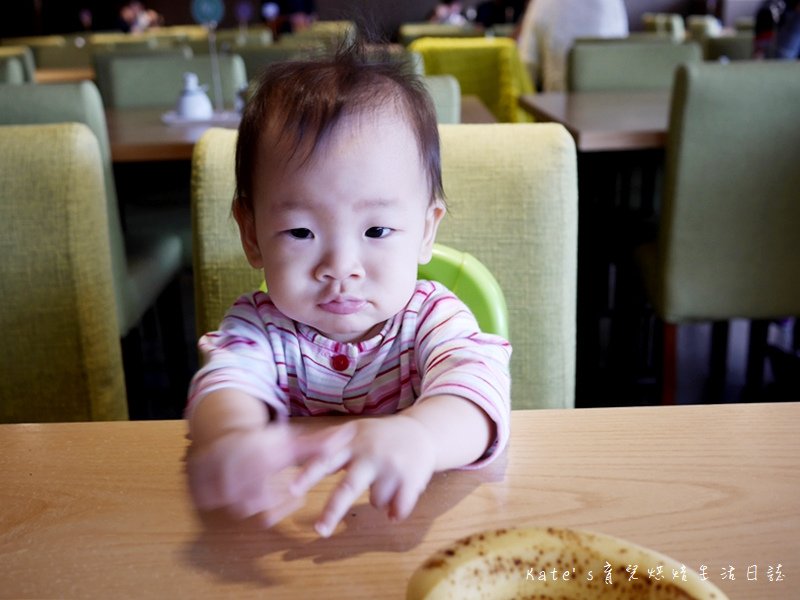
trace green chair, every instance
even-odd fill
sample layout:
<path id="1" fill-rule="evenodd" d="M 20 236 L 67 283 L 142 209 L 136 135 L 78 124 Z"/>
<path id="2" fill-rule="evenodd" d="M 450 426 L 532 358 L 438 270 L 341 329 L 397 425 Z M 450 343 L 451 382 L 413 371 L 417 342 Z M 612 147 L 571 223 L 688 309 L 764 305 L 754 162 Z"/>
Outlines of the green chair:
<path id="1" fill-rule="evenodd" d="M 432 38 L 420 38 L 410 44 L 409 50 L 421 55 L 426 75 L 452 75 L 458 80 L 462 95 L 477 95 L 500 122 L 525 122 L 531 120 L 530 115 L 518 106 L 519 95 L 533 92 L 533 85 L 528 72 L 520 59 L 516 45 L 513 40 L 506 38 Z"/>
<path id="2" fill-rule="evenodd" d="M 800 175 L 795 154 L 800 146 L 800 106 L 800 63 L 750 61 L 727 64 L 701 63 L 680 67 L 675 76 L 667 146 L 663 204 L 657 242 L 640 248 L 637 255 L 648 297 L 658 317 L 668 324 L 698 321 L 717 323 L 712 352 L 712 381 L 717 391 L 724 381 L 727 338 L 725 323 L 734 318 L 752 319 L 748 390 L 757 391 L 763 375 L 763 353 L 766 342 L 766 322 L 771 319 L 800 315 L 800 201 Z M 665 402 L 671 401 L 671 372 L 665 372 L 666 387 Z M 672 352 L 666 347 L 667 360 Z"/>
<path id="3" fill-rule="evenodd" d="M 31 124 L 77 122 L 87 124 L 98 139 L 103 166 L 108 216 L 106 227 L 109 237 L 118 330 L 123 346 L 132 416 L 148 416 L 140 411 L 143 361 L 144 355 L 141 343 L 141 324 L 146 313 L 154 314 L 159 324 L 169 378 L 175 389 L 183 387 L 187 373 L 180 285 L 180 277 L 183 267 L 183 249 L 180 234 L 159 226 L 164 219 L 162 211 L 154 206 L 149 221 L 155 226 L 138 229 L 129 226 L 124 230 L 119 210 L 105 117 L 100 96 L 95 85 L 89 81 L 75 84 L 50 84 L 0 85 L 0 124 Z"/>
<path id="4" fill-rule="evenodd" d="M 563 126 L 552 124 L 495 124 L 491 125 L 440 125 L 443 177 L 450 211 L 440 226 L 437 242 L 473 255 L 494 275 L 504 293 L 509 317 L 509 337 L 514 349 L 511 361 L 513 406 L 517 408 L 574 407 L 577 251 L 577 168 L 574 142 Z M 192 194 L 196 327 L 198 335 L 216 328 L 230 304 L 244 291 L 255 289 L 262 283 L 263 273 L 250 267 L 245 258 L 230 207 L 234 189 L 234 158 L 236 131 L 211 128 L 197 143 L 193 161 Z"/>
<path id="5" fill-rule="evenodd" d="M 103 157 L 96 138 L 88 127 L 80 123 L 42 125 L 0 126 L 0 245 L 3 257 L 0 261 L 0 327 L 8 341 L 0 351 L 0 423 L 21 422 L 119 420 L 128 416 L 116 310 L 110 248 Z"/>
<path id="6" fill-rule="evenodd" d="M 430 95 L 433 101 L 436 112 L 437 122 L 441 124 L 457 124 L 461 122 L 461 98 L 460 87 L 458 81 L 454 76 L 448 75 L 435 75 L 422 77 L 422 80 Z"/>
<path id="7" fill-rule="evenodd" d="M 708 61 L 732 61 L 749 60 L 753 58 L 754 42 L 754 35 L 752 31 L 722 35 L 715 37 L 703 38 L 703 49 L 704 59 Z"/>
<path id="8" fill-rule="evenodd" d="M 434 246 L 430 262 L 418 267 L 418 278 L 434 280 L 443 284 L 466 304 L 475 316 L 482 331 L 496 334 L 508 339 L 509 333 L 508 312 L 502 288 L 489 270 L 477 259 L 469 253 L 460 251 L 437 242 Z"/>
<path id="9" fill-rule="evenodd" d="M 210 98 L 215 101 L 212 73 L 212 60 L 210 56 L 194 56 L 190 57 L 171 55 L 149 54 L 144 56 L 115 56 L 110 59 L 108 65 L 108 80 L 98 82 L 105 106 L 116 108 L 137 108 L 152 107 L 169 108 L 174 106 L 183 88 L 183 73 L 188 72 L 197 73 L 200 83 L 209 86 L 208 91 Z M 223 104 L 230 109 L 234 106 L 238 92 L 247 85 L 245 65 L 241 57 L 237 55 L 219 55 L 220 80 Z"/>
<path id="10" fill-rule="evenodd" d="M 471 24 L 460 25 L 452 24 L 444 24 L 424 22 L 414 23 L 403 23 L 399 26 L 398 35 L 399 41 L 403 46 L 408 46 L 415 40 L 426 37 L 446 37 L 450 38 L 473 37 L 484 37 L 485 33 L 482 29 Z"/>
<path id="11" fill-rule="evenodd" d="M 235 49 L 236 54 L 241 57 L 244 64 L 246 76 L 251 82 L 258 78 L 263 70 L 270 64 L 290 60 L 302 60 L 325 52 L 324 46 L 317 42 L 312 41 L 305 43 L 287 43 L 283 38 L 280 42 L 265 46 L 249 46 L 239 47 Z"/>
<path id="12" fill-rule="evenodd" d="M 605 41 L 575 41 L 568 54 L 568 89 L 574 92 L 599 91 L 623 91 L 669 89 L 672 83 L 675 70 L 680 64 L 701 62 L 702 52 L 700 45 L 695 42 L 682 43 L 629 40 L 622 37 Z"/>
<path id="13" fill-rule="evenodd" d="M 647 12 L 642 15 L 642 20 L 645 31 L 669 34 L 675 41 L 682 41 L 686 34 L 686 29 L 683 16 L 676 13 L 655 13 Z"/>

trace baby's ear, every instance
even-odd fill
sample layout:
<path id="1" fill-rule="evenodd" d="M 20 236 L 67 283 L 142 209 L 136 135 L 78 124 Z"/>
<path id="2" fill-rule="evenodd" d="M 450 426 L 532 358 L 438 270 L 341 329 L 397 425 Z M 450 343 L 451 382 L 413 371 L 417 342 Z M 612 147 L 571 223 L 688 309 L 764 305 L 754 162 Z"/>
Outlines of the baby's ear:
<path id="1" fill-rule="evenodd" d="M 426 264 L 431 260 L 432 250 L 439 224 L 446 213 L 446 208 L 444 203 L 441 199 L 437 199 L 428 206 L 425 219 L 425 227 L 421 246 L 418 259 L 418 264 Z"/>
<path id="2" fill-rule="evenodd" d="M 252 208 L 247 208 L 237 199 L 233 206 L 233 215 L 238 225 L 240 234 L 240 238 L 244 252 L 248 261 L 253 268 L 262 268 L 263 264 L 260 249 L 258 243 L 254 214 Z"/>

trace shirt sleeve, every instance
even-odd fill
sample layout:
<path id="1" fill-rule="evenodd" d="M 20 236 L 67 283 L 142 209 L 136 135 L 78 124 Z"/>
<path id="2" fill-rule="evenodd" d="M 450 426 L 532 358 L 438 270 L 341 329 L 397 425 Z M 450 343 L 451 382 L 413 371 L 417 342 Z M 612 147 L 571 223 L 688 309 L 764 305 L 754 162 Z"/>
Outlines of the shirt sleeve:
<path id="1" fill-rule="evenodd" d="M 449 395 L 462 397 L 475 403 L 491 418 L 495 425 L 496 435 L 486 452 L 479 460 L 464 468 L 479 468 L 489 463 L 500 454 L 508 443 L 510 415 L 510 383 L 509 364 L 511 352 L 511 344 L 502 337 L 481 332 L 476 320 L 469 309 L 453 294 L 440 285 L 433 284 L 433 291 L 422 304 L 417 317 L 416 348 L 418 367 L 421 377 L 421 392 L 417 402 L 436 395 Z"/>
<path id="2" fill-rule="evenodd" d="M 274 416 L 282 419 L 289 416 L 287 395 L 278 386 L 274 351 L 258 303 L 267 299 L 266 295 L 256 292 L 240 297 L 225 315 L 219 329 L 201 337 L 198 344 L 203 365 L 193 378 L 190 385 L 185 416 L 188 418 L 205 396 L 214 391 L 227 388 L 239 390 L 267 404 Z"/>

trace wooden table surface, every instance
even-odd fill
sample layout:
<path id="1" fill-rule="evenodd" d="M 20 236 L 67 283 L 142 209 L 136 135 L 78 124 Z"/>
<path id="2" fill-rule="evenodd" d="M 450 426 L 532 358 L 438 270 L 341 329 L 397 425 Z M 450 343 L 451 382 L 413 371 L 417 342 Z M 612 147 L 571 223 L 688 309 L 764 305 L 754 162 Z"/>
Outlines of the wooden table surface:
<path id="1" fill-rule="evenodd" d="M 190 160 L 195 143 L 211 125 L 206 123 L 169 125 L 162 122 L 163 108 L 125 109 L 110 108 L 105 111 L 113 162 L 126 162 Z M 462 100 L 462 123 L 486 123 L 497 122 L 494 116 L 476 96 L 464 96 Z M 224 125 L 212 125 L 218 127 L 238 128 L 238 123 L 229 123 Z"/>
<path id="2" fill-rule="evenodd" d="M 641 150 L 665 147 L 668 127 L 670 103 L 670 91 L 624 92 L 543 93 L 522 95 L 519 100 L 521 106 L 529 112 L 540 122 L 557 122 L 565 125 L 574 138 L 579 151 L 587 152 L 617 150 Z"/>
<path id="3" fill-rule="evenodd" d="M 362 500 L 330 539 L 317 538 L 311 526 L 335 480 L 329 477 L 311 494 L 305 507 L 271 531 L 256 530 L 248 523 L 234 524 L 217 515 L 201 518 L 192 511 L 186 494 L 182 460 L 187 446 L 184 423 L 176 421 L 68 424 L 2 425 L 0 433 L 0 597 L 119 598 L 403 598 L 407 578 L 428 554 L 456 539 L 487 528 L 534 525 L 582 528 L 615 535 L 662 552 L 696 570 L 706 564 L 709 579 L 734 599 L 797 598 L 800 579 L 800 403 L 775 404 L 651 407 L 513 412 L 512 441 L 507 453 L 486 469 L 437 474 L 409 520 L 393 524 Z M 768 581 L 767 570 L 779 565 L 784 581 Z M 732 566 L 735 581 L 721 577 Z M 757 580 L 747 578 L 754 564 Z"/>

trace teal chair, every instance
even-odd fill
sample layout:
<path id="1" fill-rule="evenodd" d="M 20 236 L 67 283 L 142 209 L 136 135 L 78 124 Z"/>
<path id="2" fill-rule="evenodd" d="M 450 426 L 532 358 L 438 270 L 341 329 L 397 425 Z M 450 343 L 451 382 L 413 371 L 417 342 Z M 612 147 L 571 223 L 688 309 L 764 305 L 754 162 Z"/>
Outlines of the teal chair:
<path id="1" fill-rule="evenodd" d="M 461 98 L 460 85 L 457 79 L 451 75 L 432 75 L 430 76 L 423 76 L 422 80 L 432 99 L 436 113 L 437 122 L 441 124 L 457 124 L 461 122 Z"/>
<path id="2" fill-rule="evenodd" d="M 668 133 L 663 201 L 657 241 L 639 248 L 637 255 L 647 295 L 657 316 L 666 324 L 665 364 L 672 365 L 674 325 L 689 322 L 714 322 L 711 373 L 711 398 L 718 399 L 725 381 L 728 321 L 736 318 L 752 320 L 747 393 L 757 394 L 762 383 L 768 320 L 800 315 L 800 170 L 796 161 L 800 143 L 800 64 L 795 61 L 743 61 L 728 64 L 700 63 L 680 67 L 676 73 Z M 665 402 L 671 402 L 674 373 L 665 370 Z"/>
<path id="3" fill-rule="evenodd" d="M 668 90 L 672 84 L 675 70 L 680 64 L 702 62 L 702 51 L 700 45 L 695 42 L 681 43 L 631 40 L 624 38 L 615 38 L 604 41 L 576 41 L 569 51 L 568 60 L 568 89 L 574 92 L 601 91 Z"/>
<path id="4" fill-rule="evenodd" d="M 122 420 L 128 417 L 125 384 L 120 348 L 109 237 L 103 156 L 95 134 L 84 124 L 63 123 L 42 125 L 0 126 L 0 248 L 3 258 L 0 263 L 0 327 L 7 341 L 0 349 L 0 423 Z"/>
<path id="5" fill-rule="evenodd" d="M 25 83 L 25 77 L 23 63 L 18 57 L 12 56 L 0 57 L 0 84 L 18 84 Z"/>
<path id="6" fill-rule="evenodd" d="M 34 82 L 36 78 L 35 74 L 36 64 L 33 52 L 28 46 L 0 46 L 0 73 L 5 71 L 7 79 L 0 79 L 0 82 L 17 83 Z M 3 63 L 7 64 L 3 68 Z"/>
<path id="7" fill-rule="evenodd" d="M 174 106 L 183 88 L 183 73 L 192 72 L 197 74 L 201 84 L 208 86 L 208 93 L 213 102 L 216 101 L 212 73 L 212 60 L 210 56 L 193 56 L 149 54 L 145 56 L 115 56 L 110 59 L 108 66 L 108 81 L 103 83 L 100 90 L 106 106 L 116 108 L 170 108 Z M 228 108 L 233 108 L 239 91 L 247 85 L 245 65 L 240 55 L 218 55 L 222 99 L 223 104 Z"/>

